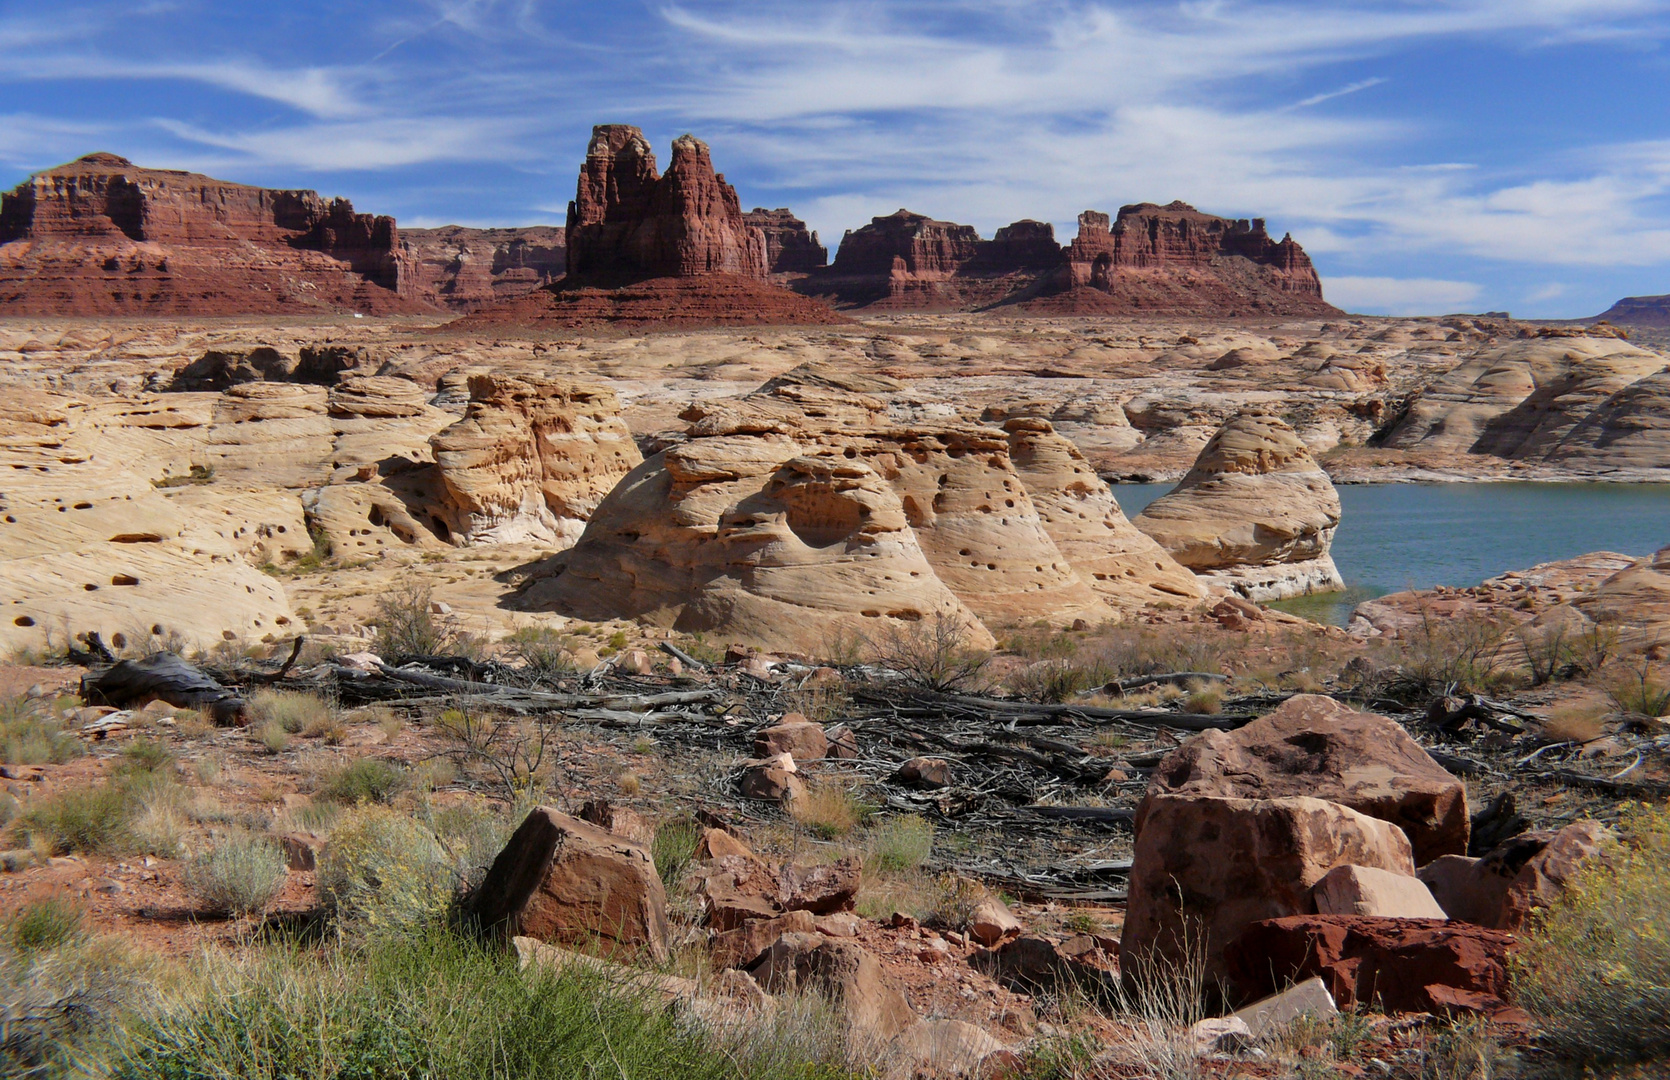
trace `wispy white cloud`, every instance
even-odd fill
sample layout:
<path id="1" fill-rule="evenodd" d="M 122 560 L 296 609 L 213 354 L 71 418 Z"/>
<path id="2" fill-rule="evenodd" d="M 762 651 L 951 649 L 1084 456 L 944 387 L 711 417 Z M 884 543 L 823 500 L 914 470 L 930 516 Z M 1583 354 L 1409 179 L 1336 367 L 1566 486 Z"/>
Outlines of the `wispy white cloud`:
<path id="1" fill-rule="evenodd" d="M 324 123 L 245 132 L 221 133 L 159 117 L 152 123 L 180 139 L 199 146 L 228 153 L 205 153 L 190 159 L 190 168 L 207 169 L 226 162 L 318 171 L 386 169 L 440 161 L 511 161 L 521 156 L 518 123 L 442 119 L 434 120 L 388 119 L 360 122 Z"/>
<path id="2" fill-rule="evenodd" d="M 1354 82 L 1338 89 L 1313 95 L 1296 102 L 1294 108 L 1306 108 L 1381 85 L 1388 81 L 1382 77 L 1375 77 Z"/>
<path id="3" fill-rule="evenodd" d="M 1405 279 L 1386 277 L 1332 277 L 1324 282 L 1324 292 L 1329 302 L 1346 310 L 1365 314 L 1416 315 L 1444 314 L 1459 311 L 1477 299 L 1482 292 L 1481 286 L 1470 282 L 1433 279 Z"/>

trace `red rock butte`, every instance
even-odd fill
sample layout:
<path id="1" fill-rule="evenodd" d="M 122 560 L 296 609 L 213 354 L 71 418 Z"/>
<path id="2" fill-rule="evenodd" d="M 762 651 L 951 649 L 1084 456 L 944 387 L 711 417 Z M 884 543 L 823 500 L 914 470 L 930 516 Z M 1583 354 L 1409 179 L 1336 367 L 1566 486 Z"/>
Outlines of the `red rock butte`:
<path id="1" fill-rule="evenodd" d="M 1078 236 L 1066 248 L 1056 243 L 1052 225 L 1030 220 L 1016 221 L 984 241 L 971 226 L 936 220 L 902 209 L 845 235 L 832 266 L 797 280 L 793 287 L 844 307 L 963 310 L 1004 306 L 1041 314 L 1181 314 L 1211 317 L 1332 314 L 1311 261 L 1290 235 L 1274 242 L 1261 219 L 1233 220 L 1202 213 L 1182 201 L 1162 206 L 1150 203 L 1122 206 L 1116 220 L 1097 210 L 1080 214 Z"/>
<path id="2" fill-rule="evenodd" d="M 432 309 L 414 291 L 393 218 L 356 213 L 348 200 L 326 200 L 309 190 L 273 190 L 222 181 L 188 172 L 140 168 L 116 155 L 97 153 L 35 175 L 0 198 L 0 309 L 10 314 L 56 315 L 235 314 L 317 311 L 385 314 Z"/>
<path id="3" fill-rule="evenodd" d="M 755 224 L 744 215 L 735 189 L 714 169 L 708 145 L 688 134 L 674 140 L 668 170 L 660 174 L 651 145 L 638 128 L 627 125 L 595 126 L 565 226 L 568 273 L 559 281 L 519 299 L 486 308 L 447 328 L 468 332 L 509 325 L 570 329 L 598 326 L 626 329 L 761 324 L 827 324 L 845 321 L 826 305 L 790 291 L 768 280 L 776 267 L 808 265 L 823 250 L 788 211 L 754 211 Z"/>

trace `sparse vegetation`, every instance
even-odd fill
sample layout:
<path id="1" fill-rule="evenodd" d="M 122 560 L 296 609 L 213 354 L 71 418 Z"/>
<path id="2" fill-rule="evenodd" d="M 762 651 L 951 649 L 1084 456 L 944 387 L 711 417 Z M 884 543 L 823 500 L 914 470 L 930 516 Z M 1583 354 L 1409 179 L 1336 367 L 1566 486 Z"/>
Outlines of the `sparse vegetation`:
<path id="1" fill-rule="evenodd" d="M 378 600 L 375 610 L 377 633 L 375 644 L 377 653 L 389 660 L 410 656 L 428 656 L 472 651 L 472 643 L 463 632 L 452 615 L 436 614 L 431 587 L 420 578 L 409 578 L 394 586 Z"/>
<path id="2" fill-rule="evenodd" d="M 834 781 L 824 781 L 810 785 L 805 796 L 794 800 L 788 807 L 791 818 L 818 838 L 827 840 L 845 836 L 874 812 L 874 807 L 864 801 L 847 785 Z"/>
<path id="3" fill-rule="evenodd" d="M 439 923 L 451 903 L 458 880 L 458 868 L 434 833 L 427 827 L 390 808 L 372 805 L 357 809 L 341 818 L 332 830 L 331 842 L 320 856 L 317 872 L 318 886 L 328 910 L 340 924 L 374 933 L 401 932 Z"/>
<path id="4" fill-rule="evenodd" d="M 1421 700 L 1450 695 L 1495 694 L 1512 685 L 1519 676 L 1517 666 L 1507 662 L 1508 628 L 1501 621 L 1481 616 L 1441 618 L 1423 610 L 1420 625 L 1404 634 L 1397 654 L 1404 672 L 1393 692 L 1408 700 Z"/>
<path id="5" fill-rule="evenodd" d="M 448 742 L 447 755 L 463 773 L 486 773 L 510 802 L 517 803 L 550 782 L 552 773 L 560 764 L 558 745 L 550 725 L 535 720 L 497 715 L 466 705 L 443 710 L 434 727 Z"/>
<path id="6" fill-rule="evenodd" d="M 386 803 L 407 785 L 408 778 L 404 770 L 389 762 L 373 757 L 363 757 L 354 760 L 331 774 L 320 787 L 319 794 L 325 798 L 346 805 L 369 803 Z"/>
<path id="7" fill-rule="evenodd" d="M 1593 861 L 1552 905 L 1538 914 L 1522 937 L 1513 968 L 1516 999 L 1537 1020 L 1547 1039 L 1566 1056 L 1589 1063 L 1670 1062 L 1670 935 L 1670 805 L 1634 806 L 1619 827 L 1622 842 L 1605 858 Z"/>
<path id="8" fill-rule="evenodd" d="M 534 681 L 549 681 L 575 674 L 573 642 L 568 636 L 548 627 L 523 627 L 512 633 L 503 642 L 509 658 L 519 662 Z"/>
<path id="9" fill-rule="evenodd" d="M 258 723 L 274 723 L 286 733 L 316 737 L 338 723 L 335 712 L 329 704 L 315 695 L 292 691 L 263 690 L 254 695 L 250 704 Z"/>
<path id="10" fill-rule="evenodd" d="M 696 850 L 704 831 L 700 824 L 690 818 L 676 818 L 658 825 L 651 846 L 651 852 L 658 874 L 669 888 L 676 886 L 695 856 Z"/>
<path id="11" fill-rule="evenodd" d="M 211 465 L 192 464 L 186 474 L 174 475 L 165 472 L 162 477 L 151 481 L 153 488 L 164 489 L 194 485 L 203 485 L 213 482 L 215 475 L 215 468 Z"/>
<path id="12" fill-rule="evenodd" d="M 129 818 L 131 799 L 125 787 L 114 780 L 95 785 L 66 788 L 46 797 L 34 799 L 18 821 L 31 842 L 42 843 L 51 854 L 62 855 L 77 852 L 111 852 L 119 850 L 132 839 Z"/>
<path id="13" fill-rule="evenodd" d="M 264 837 L 236 836 L 225 840 L 187 862 L 184 882 L 205 913 L 236 916 L 263 913 L 283 887 L 287 873 L 284 855 L 277 845 Z"/>
<path id="14" fill-rule="evenodd" d="M 82 936 L 85 912 L 79 903 L 66 895 L 56 894 L 23 903 L 4 923 L 5 937 L 12 948 L 21 953 L 33 953 L 55 949 Z"/>
<path id="15" fill-rule="evenodd" d="M 920 815 L 912 814 L 888 817 L 871 826 L 866 837 L 867 867 L 875 872 L 892 873 L 913 870 L 926 862 L 931 854 L 935 832 L 933 825 Z"/>
<path id="16" fill-rule="evenodd" d="M 981 685 L 983 674 L 991 661 L 991 653 L 967 646 L 970 629 L 960 617 L 942 611 L 914 622 L 893 625 L 871 646 L 876 662 L 897 673 L 908 683 L 923 689 L 938 692 L 973 690 Z"/>
<path id="17" fill-rule="evenodd" d="M 1647 659 L 1641 659 L 1614 677 L 1607 687 L 1608 698 L 1619 711 L 1632 716 L 1654 718 L 1670 714 L 1670 677 L 1663 676 Z"/>
<path id="18" fill-rule="evenodd" d="M 61 764 L 79 757 L 84 751 L 82 743 L 70 726 L 52 713 L 50 701 L 32 700 L 20 697 L 0 702 L 0 763 L 24 765 Z"/>

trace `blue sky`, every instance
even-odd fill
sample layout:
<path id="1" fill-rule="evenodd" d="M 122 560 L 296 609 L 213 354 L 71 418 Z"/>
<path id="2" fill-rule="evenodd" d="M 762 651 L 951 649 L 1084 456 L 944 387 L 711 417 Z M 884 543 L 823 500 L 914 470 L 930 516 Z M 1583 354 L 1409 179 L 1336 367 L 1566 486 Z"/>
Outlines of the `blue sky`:
<path id="1" fill-rule="evenodd" d="M 346 4 L 138 2 L 46 5 L 0 0 L 0 187 L 94 149 L 268 187 L 312 187 L 412 225 L 561 223 L 592 123 L 627 122 L 643 126 L 664 162 L 671 138 L 688 130 L 707 140 L 746 206 L 791 206 L 834 246 L 842 231 L 903 206 L 991 231 L 1023 216 L 1053 221 L 1065 240 L 1080 209 L 1180 198 L 1227 217 L 1265 216 L 1276 234 L 1290 230 L 1317 261 L 1330 300 L 1357 311 L 1399 313 L 1504 310 L 1531 317 L 1591 316 L 1622 295 L 1670 293 L 1670 0 L 1362 0 L 1354 3 L 1006 1 L 899 2 L 419 0 Z"/>

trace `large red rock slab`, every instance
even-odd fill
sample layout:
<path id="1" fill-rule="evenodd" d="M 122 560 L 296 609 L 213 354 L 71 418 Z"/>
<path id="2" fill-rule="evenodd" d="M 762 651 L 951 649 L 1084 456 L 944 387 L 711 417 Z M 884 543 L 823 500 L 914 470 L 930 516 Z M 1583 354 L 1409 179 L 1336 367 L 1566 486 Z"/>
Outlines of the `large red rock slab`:
<path id="1" fill-rule="evenodd" d="M 651 278 L 613 286 L 586 283 L 584 279 L 564 279 L 551 286 L 505 302 L 489 305 L 444 326 L 447 334 L 494 333 L 509 327 L 548 331 L 599 330 L 635 331 L 753 325 L 835 325 L 849 322 L 825 304 L 764 281 L 733 274 L 717 273 L 694 278 Z"/>
<path id="2" fill-rule="evenodd" d="M 1249 1000 L 1313 977 L 1322 977 L 1340 1007 L 1375 1006 L 1390 1012 L 1471 1012 L 1499 1015 L 1509 1008 L 1508 950 L 1514 938 L 1505 932 L 1455 922 L 1334 915 L 1297 915 L 1253 923 L 1225 951 L 1232 990 Z"/>
<path id="3" fill-rule="evenodd" d="M 474 899 L 472 912 L 482 927 L 511 936 L 528 936 L 542 941 L 594 949 L 604 957 L 641 952 L 660 962 L 668 958 L 665 890 L 649 853 L 641 846 L 546 806 L 532 810 L 495 860 Z"/>
<path id="4" fill-rule="evenodd" d="M 1398 827 L 1332 802 L 1306 797 L 1258 800 L 1219 798 L 1202 795 L 1155 794 L 1144 800 L 1146 813 L 1136 841 L 1121 948 L 1122 961 L 1137 970 L 1151 965 L 1165 970 L 1200 958 L 1209 982 L 1225 973 L 1223 950 L 1247 926 L 1260 920 L 1314 912 L 1311 889 L 1335 867 L 1348 864 L 1413 876 L 1415 869 L 1408 840 Z"/>
<path id="5" fill-rule="evenodd" d="M 1464 783 L 1439 766 L 1397 723 L 1379 715 L 1362 713 L 1320 695 L 1298 695 L 1258 720 L 1232 732 L 1209 731 L 1188 741 L 1161 762 L 1137 811 L 1136 828 L 1140 837 L 1152 799 L 1161 794 L 1190 794 L 1243 799 L 1265 799 L 1306 796 L 1329 800 L 1396 825 L 1408 836 L 1416 861 L 1423 864 L 1443 855 L 1466 853 L 1470 827 Z"/>

